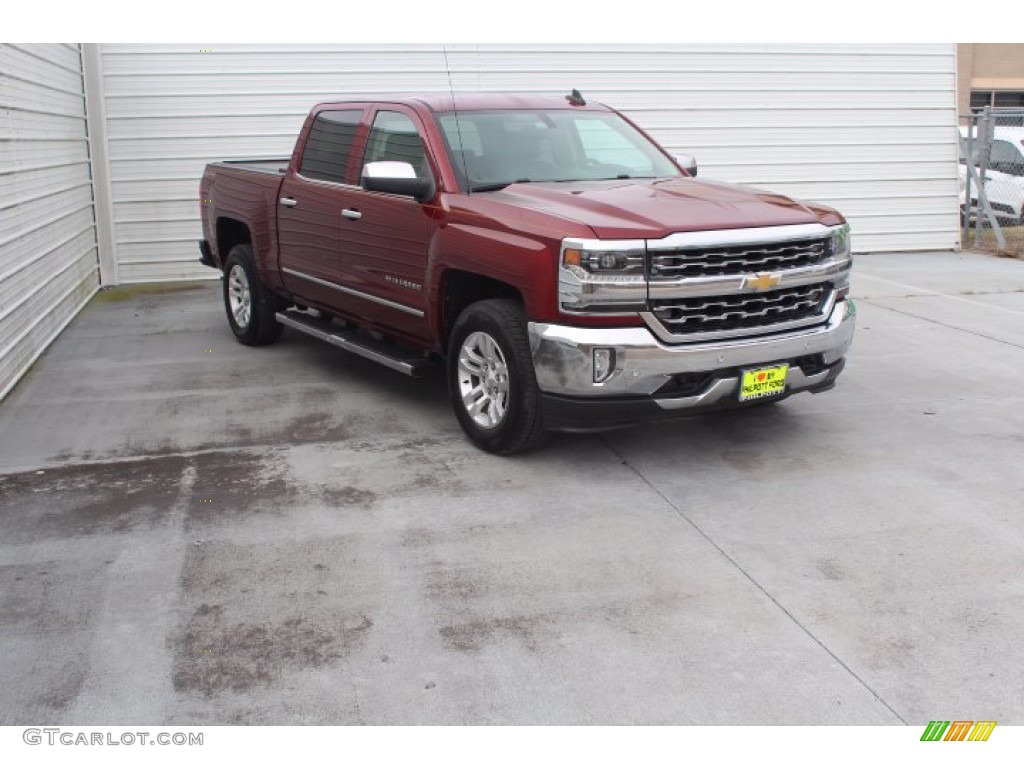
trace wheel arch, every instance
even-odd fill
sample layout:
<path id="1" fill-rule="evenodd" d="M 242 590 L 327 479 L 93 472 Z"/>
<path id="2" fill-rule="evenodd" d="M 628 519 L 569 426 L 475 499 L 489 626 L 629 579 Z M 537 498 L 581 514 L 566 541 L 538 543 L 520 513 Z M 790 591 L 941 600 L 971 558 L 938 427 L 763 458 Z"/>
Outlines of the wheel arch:
<path id="1" fill-rule="evenodd" d="M 235 246 L 243 244 L 253 245 L 252 233 L 248 224 L 242 220 L 229 217 L 219 217 L 216 222 L 216 235 L 217 255 L 222 268 L 223 268 L 231 251 Z"/>
<path id="2" fill-rule="evenodd" d="M 442 273 L 440 281 L 438 323 L 437 332 L 442 348 L 446 348 L 454 325 L 462 311 L 472 304 L 482 300 L 503 298 L 515 300 L 524 306 L 524 298 L 521 291 L 511 284 L 473 272 L 455 268 L 448 268 Z"/>

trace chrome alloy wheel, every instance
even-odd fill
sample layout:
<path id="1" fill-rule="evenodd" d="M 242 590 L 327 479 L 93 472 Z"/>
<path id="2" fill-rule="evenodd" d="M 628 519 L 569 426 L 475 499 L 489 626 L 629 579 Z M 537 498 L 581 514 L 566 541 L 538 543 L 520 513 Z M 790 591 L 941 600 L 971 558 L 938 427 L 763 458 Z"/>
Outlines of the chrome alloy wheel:
<path id="1" fill-rule="evenodd" d="M 458 359 L 458 377 L 461 399 L 467 413 L 480 428 L 493 429 L 501 424 L 507 413 L 510 391 L 508 370 L 502 350 L 491 336 L 484 332 L 478 331 L 468 334 L 461 347 Z"/>
<path id="2" fill-rule="evenodd" d="M 244 329 L 248 328 L 251 317 L 251 291 L 247 275 L 242 265 L 236 264 L 231 268 L 228 277 L 228 291 L 230 308 L 235 322 L 239 328 Z"/>

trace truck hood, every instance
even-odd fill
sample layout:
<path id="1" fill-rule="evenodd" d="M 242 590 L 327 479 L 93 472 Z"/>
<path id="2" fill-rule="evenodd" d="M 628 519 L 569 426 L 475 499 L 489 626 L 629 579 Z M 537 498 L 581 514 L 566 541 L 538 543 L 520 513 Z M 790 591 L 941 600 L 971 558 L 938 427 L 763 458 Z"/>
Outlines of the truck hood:
<path id="1" fill-rule="evenodd" d="M 532 209 L 589 226 L 599 238 L 614 239 L 645 238 L 654 239 L 676 232 L 775 226 L 818 222 L 837 225 L 843 220 L 831 209 L 797 201 L 780 195 L 735 185 L 687 178 L 565 182 L 517 183 L 487 195 L 495 202 Z"/>

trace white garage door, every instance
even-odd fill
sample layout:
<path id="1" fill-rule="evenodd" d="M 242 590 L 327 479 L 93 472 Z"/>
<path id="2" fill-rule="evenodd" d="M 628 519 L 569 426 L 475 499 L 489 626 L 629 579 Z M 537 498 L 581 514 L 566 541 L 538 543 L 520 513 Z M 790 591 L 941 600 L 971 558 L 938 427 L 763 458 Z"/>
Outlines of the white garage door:
<path id="1" fill-rule="evenodd" d="M 213 276 L 197 264 L 195 241 L 199 236 L 197 187 L 204 165 L 211 160 L 288 155 L 308 108 L 315 102 L 354 93 L 440 92 L 452 86 L 459 91 L 487 90 L 562 93 L 578 87 L 586 97 L 620 108 L 671 150 L 697 155 L 703 176 L 742 183 L 836 206 L 851 219 L 856 251 L 956 248 L 959 240 L 955 126 L 955 50 L 953 45 L 789 46 L 747 45 L 713 46 L 424 46 L 227 46 L 207 51 L 191 46 L 109 45 L 102 49 L 118 278 L 122 282 Z"/>
<path id="2" fill-rule="evenodd" d="M 78 46 L 0 44 L 0 399 L 98 288 L 97 252 L 89 164 L 81 60 Z"/>

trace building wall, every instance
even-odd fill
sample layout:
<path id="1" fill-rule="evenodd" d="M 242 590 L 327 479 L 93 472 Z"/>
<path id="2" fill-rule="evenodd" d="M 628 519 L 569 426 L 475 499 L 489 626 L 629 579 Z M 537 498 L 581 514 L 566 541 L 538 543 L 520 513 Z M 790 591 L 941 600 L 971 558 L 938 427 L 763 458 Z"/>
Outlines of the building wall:
<path id="1" fill-rule="evenodd" d="M 851 219 L 856 251 L 956 248 L 959 241 L 957 210 L 955 48 L 951 45 L 628 45 L 420 45 L 219 46 L 210 51 L 184 45 L 102 45 L 101 53 L 107 151 L 109 158 L 115 281 L 124 282 L 212 277 L 215 273 L 197 265 L 198 182 L 205 164 L 213 160 L 287 156 L 306 113 L 313 103 L 352 94 L 494 90 L 564 94 L 577 87 L 588 97 L 622 109 L 672 151 L 697 155 L 702 176 L 752 185 L 836 206 Z"/>
<path id="2" fill-rule="evenodd" d="M 97 253 L 85 110 L 81 55 L 78 45 L 0 45 L 0 400 L 5 396 L 19 378 L 98 289 Z"/>
<path id="3" fill-rule="evenodd" d="M 1024 92 L 1024 44 L 968 43 L 957 44 L 958 74 L 958 110 L 961 115 L 967 114 L 970 107 L 970 95 L 973 90 L 1012 91 Z"/>

